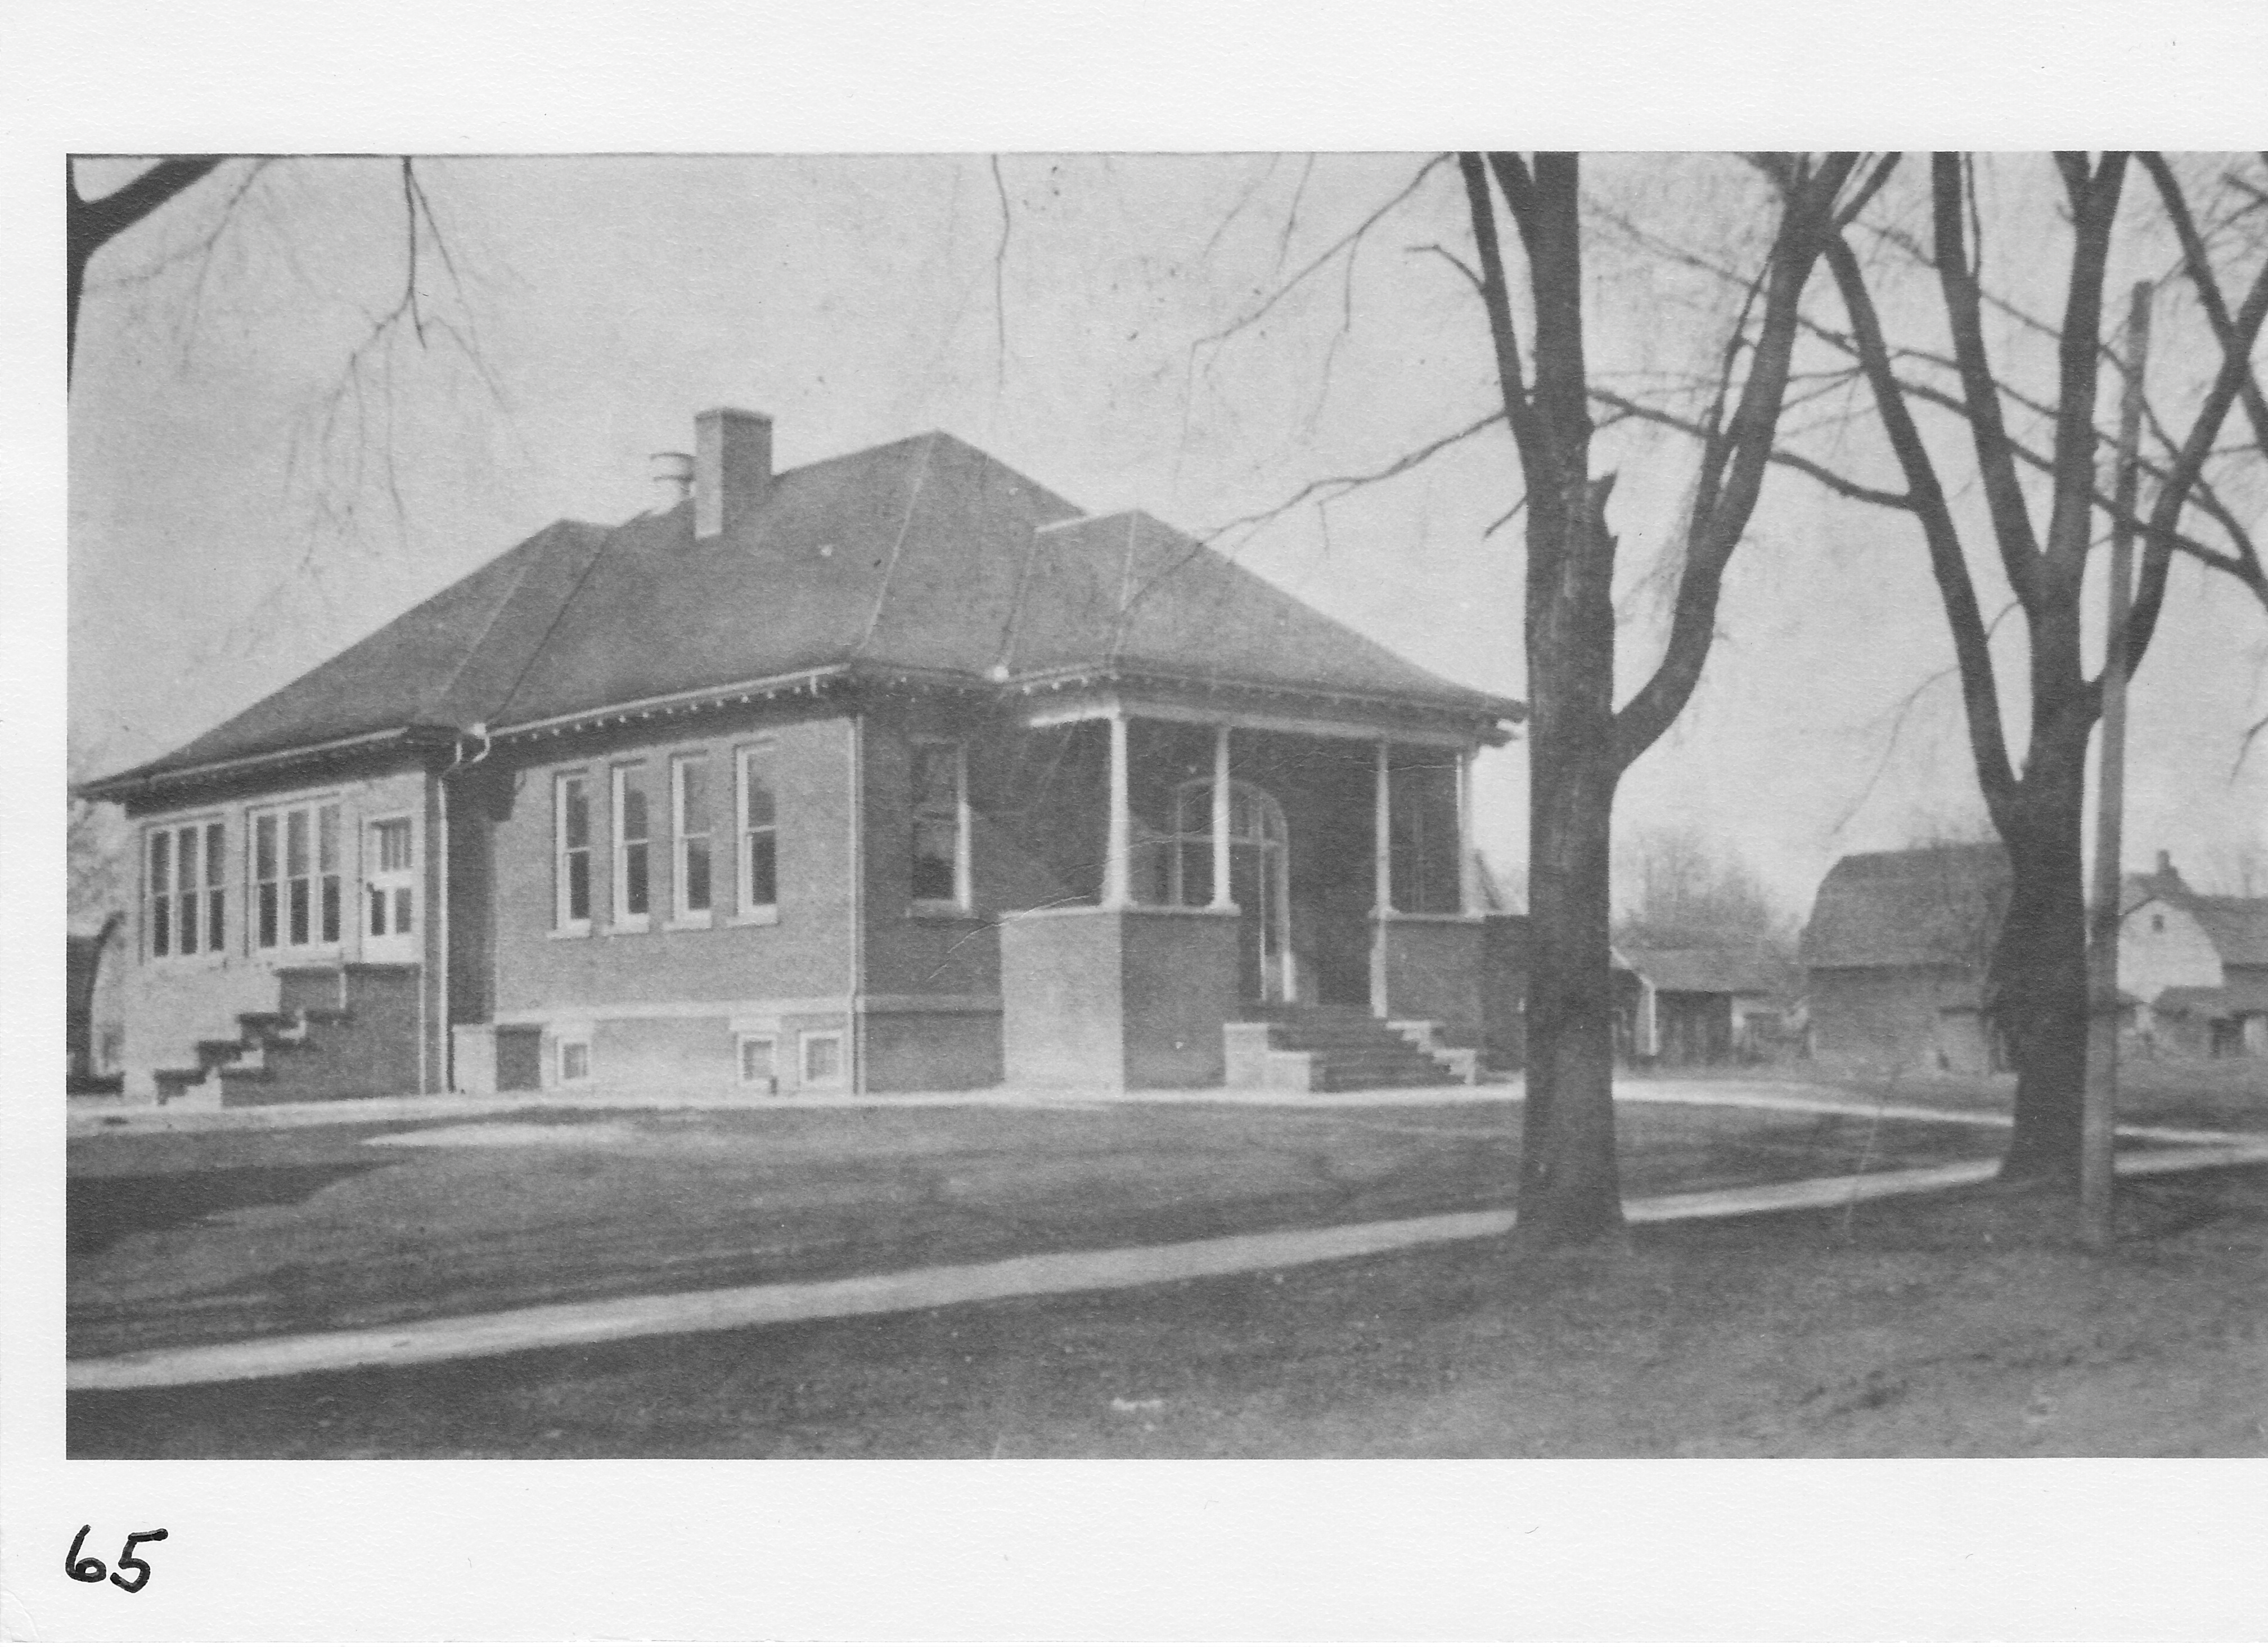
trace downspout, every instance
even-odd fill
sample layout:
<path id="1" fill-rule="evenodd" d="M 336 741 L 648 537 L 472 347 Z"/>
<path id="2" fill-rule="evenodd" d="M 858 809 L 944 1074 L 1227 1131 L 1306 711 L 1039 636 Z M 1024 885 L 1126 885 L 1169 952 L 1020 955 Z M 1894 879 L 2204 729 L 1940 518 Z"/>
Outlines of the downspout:
<path id="1" fill-rule="evenodd" d="M 867 1092 L 867 1022 L 859 1000 L 865 979 L 865 894 L 864 710 L 854 710 L 849 721 L 850 784 L 850 907 L 851 939 L 849 989 L 846 1002 L 851 1034 L 851 1091 L 858 1096 Z"/>
<path id="2" fill-rule="evenodd" d="M 429 904 L 433 912 L 432 925 L 438 948 L 435 973 L 438 980 L 439 1015 L 443 1032 L 441 1048 L 442 1092 L 454 1092 L 453 1024 L 450 1004 L 450 826 L 447 779 L 460 768 L 475 765 L 486 759 L 494 746 L 484 723 L 474 723 L 468 731 L 482 739 L 482 750 L 468 761 L 465 758 L 461 737 L 453 740 L 451 762 L 435 778 L 438 844 L 432 857 L 437 871 L 437 886 Z"/>

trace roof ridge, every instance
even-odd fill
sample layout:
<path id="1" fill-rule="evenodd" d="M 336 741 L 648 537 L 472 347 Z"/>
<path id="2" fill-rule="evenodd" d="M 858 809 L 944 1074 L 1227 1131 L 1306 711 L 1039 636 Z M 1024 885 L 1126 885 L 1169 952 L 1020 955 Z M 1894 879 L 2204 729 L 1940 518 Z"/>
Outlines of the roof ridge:
<path id="1" fill-rule="evenodd" d="M 549 556 L 549 546 L 542 551 L 531 555 L 496 603 L 476 637 L 468 645 L 444 682 L 417 702 L 417 718 L 423 719 L 429 711 L 446 702 L 466 670 L 484 648 L 498 621 L 537 566 Z M 578 528 L 602 533 L 606 530 L 591 523 L 576 522 L 562 518 L 541 530 L 538 537 L 548 537 L 564 529 Z M 504 701 L 509 702 L 509 692 Z"/>
<path id="2" fill-rule="evenodd" d="M 915 514 L 919 505 L 938 440 L 945 431 L 933 430 L 918 437 L 923 442 L 921 460 L 916 470 L 902 520 L 888 558 L 877 585 L 873 606 L 858 641 L 850 648 L 849 656 L 854 659 L 865 653 L 873 642 L 887 604 L 892 578 L 898 567 Z"/>
<path id="3" fill-rule="evenodd" d="M 539 659 L 542 658 L 550 641 L 615 535 L 615 530 L 600 529 L 595 545 L 567 591 L 556 607 L 545 627 L 497 702 L 497 713 L 509 706 Z"/>

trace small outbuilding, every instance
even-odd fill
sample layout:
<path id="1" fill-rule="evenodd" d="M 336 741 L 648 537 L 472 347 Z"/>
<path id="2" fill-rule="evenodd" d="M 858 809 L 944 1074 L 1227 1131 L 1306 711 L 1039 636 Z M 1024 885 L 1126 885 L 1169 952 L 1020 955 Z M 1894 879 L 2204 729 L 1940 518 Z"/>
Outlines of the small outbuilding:
<path id="1" fill-rule="evenodd" d="M 1987 964 L 2007 902 L 2011 873 L 2004 847 L 1993 843 L 1948 845 L 1847 856 L 1835 864 L 1820 887 L 1801 944 L 1814 1053 L 1824 1062 L 1979 1074 L 2006 1067 L 2005 1050 L 1990 1018 L 1984 991 Z"/>
<path id="2" fill-rule="evenodd" d="M 1624 944 L 1616 949 L 1619 1051 L 1632 1061 L 1690 1065 L 1761 1062 L 1777 1040 L 1791 1007 L 1779 967 L 1769 952 L 1755 945 L 1721 945 L 1649 947 Z"/>

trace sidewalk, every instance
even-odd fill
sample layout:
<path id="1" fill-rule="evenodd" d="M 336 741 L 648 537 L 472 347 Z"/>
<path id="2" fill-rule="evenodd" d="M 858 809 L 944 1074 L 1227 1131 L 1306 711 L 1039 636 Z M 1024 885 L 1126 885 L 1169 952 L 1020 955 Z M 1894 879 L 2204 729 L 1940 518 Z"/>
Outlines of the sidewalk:
<path id="1" fill-rule="evenodd" d="M 394 1366 L 650 1336 L 932 1308 L 1004 1298 L 1149 1285 L 1351 1258 L 1427 1244 L 1500 1236 L 1513 1227 L 1514 1214 L 1499 1210 L 1130 1247 L 1058 1253 L 839 1279 L 644 1295 L 410 1322 L 378 1328 L 316 1333 L 76 1360 L 66 1364 L 70 1390 L 116 1390 L 222 1382 L 373 1366 Z M 1656 1223 L 1844 1205 L 1881 1197 L 1920 1194 L 1985 1181 L 1998 1170 L 1996 1161 L 1973 1160 L 1924 1168 L 1635 1199 L 1625 1204 L 1631 1223 Z M 2268 1137 L 2234 1135 L 2213 1146 L 2158 1150 L 2119 1160 L 2121 1177 L 2268 1162 Z"/>

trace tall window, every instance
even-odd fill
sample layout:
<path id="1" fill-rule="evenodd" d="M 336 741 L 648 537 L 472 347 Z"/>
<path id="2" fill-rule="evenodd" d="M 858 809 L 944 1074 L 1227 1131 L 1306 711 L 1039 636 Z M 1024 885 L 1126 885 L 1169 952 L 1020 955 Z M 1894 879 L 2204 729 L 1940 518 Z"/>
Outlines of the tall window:
<path id="1" fill-rule="evenodd" d="M 369 828 L 370 862 L 366 868 L 367 935 L 374 938 L 409 937 L 413 929 L 415 907 L 413 824 L 408 817 L 376 820 Z"/>
<path id="2" fill-rule="evenodd" d="M 588 931 L 591 916 L 590 820 L 586 777 L 579 774 L 559 776 L 555 782 L 555 918 L 557 930 L 564 931 Z"/>
<path id="3" fill-rule="evenodd" d="M 736 806 L 740 846 L 739 858 L 740 908 L 743 916 L 759 918 L 776 917 L 777 902 L 777 820 L 772 768 L 773 749 L 767 744 L 740 750 L 737 759 Z"/>
<path id="4" fill-rule="evenodd" d="M 217 821 L 166 827 L 149 832 L 145 923 L 146 939 L 151 956 L 186 956 L 221 951 L 225 942 L 225 896 L 223 877 L 226 863 L 224 825 Z"/>
<path id="5" fill-rule="evenodd" d="M 673 909 L 677 919 L 705 923 L 711 909 L 711 833 L 708 758 L 696 755 L 678 757 L 672 761 L 672 805 L 674 848 Z"/>
<path id="6" fill-rule="evenodd" d="M 968 902 L 968 845 L 964 748 L 959 742 L 922 741 L 913 746 L 912 798 L 913 827 L 911 878 L 912 898 L 917 902 L 964 908 Z"/>
<path id="7" fill-rule="evenodd" d="M 646 927 L 651 913 L 651 813 L 646 768 L 641 764 L 616 766 L 612 772 L 613 868 L 613 924 L 620 930 L 640 930 Z"/>
<path id="8" fill-rule="evenodd" d="M 342 895 L 339 806 L 334 803 L 294 806 L 261 813 L 253 820 L 254 946 L 261 950 L 337 945 L 341 939 Z"/>

